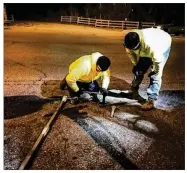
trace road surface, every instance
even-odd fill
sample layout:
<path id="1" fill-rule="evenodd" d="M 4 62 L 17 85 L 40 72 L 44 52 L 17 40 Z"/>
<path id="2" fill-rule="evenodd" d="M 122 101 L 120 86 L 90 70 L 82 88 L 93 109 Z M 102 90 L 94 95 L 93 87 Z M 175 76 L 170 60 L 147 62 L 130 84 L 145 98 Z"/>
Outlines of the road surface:
<path id="1" fill-rule="evenodd" d="M 92 103 L 80 105 L 73 107 L 68 103 L 66 109 L 60 112 L 59 117 L 38 152 L 36 157 L 28 167 L 28 169 L 72 169 L 76 170 L 80 169 L 91 170 L 147 169 L 151 170 L 156 169 L 184 169 L 184 111 L 185 55 L 185 42 L 184 37 L 173 37 L 171 52 L 169 59 L 164 69 L 163 82 L 158 102 L 155 109 L 149 112 L 141 112 L 139 104 L 127 99 L 115 97 L 107 97 L 108 102 L 123 101 L 128 104 L 118 106 L 113 118 L 110 117 L 111 107 L 101 108 L 96 104 Z M 110 58 L 112 63 L 111 70 L 112 77 L 110 87 L 111 91 L 117 93 L 122 90 L 127 90 L 132 79 L 131 70 L 132 66 L 126 54 L 122 44 L 124 36 L 128 31 L 106 29 L 83 26 L 45 23 L 33 23 L 30 25 L 21 24 L 4 30 L 4 139 L 4 169 L 17 169 L 41 132 L 49 117 L 43 117 L 43 115 L 51 115 L 58 106 L 59 102 L 47 102 L 43 97 L 62 94 L 58 87 L 60 81 L 66 74 L 70 63 L 78 57 L 95 52 L 100 52 Z M 141 88 L 141 94 L 146 95 L 145 90 L 150 81 L 146 75 Z M 83 114 L 79 112 L 82 106 L 86 106 L 87 112 Z"/>

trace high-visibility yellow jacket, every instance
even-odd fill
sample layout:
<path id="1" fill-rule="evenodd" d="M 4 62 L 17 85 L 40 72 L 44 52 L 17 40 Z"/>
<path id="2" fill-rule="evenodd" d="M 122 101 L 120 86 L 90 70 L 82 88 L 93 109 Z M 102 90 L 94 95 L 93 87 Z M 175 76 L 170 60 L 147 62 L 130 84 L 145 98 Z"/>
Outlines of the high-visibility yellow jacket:
<path id="1" fill-rule="evenodd" d="M 158 72 L 159 70 L 159 65 L 163 60 L 164 62 L 164 54 L 171 46 L 171 40 L 172 42 L 171 36 L 167 33 L 160 29 L 152 28 L 147 28 L 149 29 L 145 29 L 137 30 L 138 29 L 132 30 L 132 32 L 136 32 L 139 35 L 140 39 L 140 48 L 137 50 L 131 50 L 127 48 L 126 47 L 126 51 L 133 64 L 136 65 L 138 61 L 139 57 L 148 57 L 152 59 L 154 67 L 155 70 L 153 71 Z"/>
<path id="2" fill-rule="evenodd" d="M 103 72 L 97 72 L 96 69 L 96 63 L 99 57 L 104 55 L 100 54 L 102 53 L 97 52 L 90 55 L 86 55 L 79 58 L 72 63 L 69 68 L 69 73 L 66 77 L 66 80 L 68 84 L 75 92 L 79 91 L 79 89 L 76 83 L 78 81 L 88 83 L 98 79 L 101 77 L 102 77 L 102 87 L 107 89 L 109 85 L 110 79 L 110 71 L 109 69 Z"/>

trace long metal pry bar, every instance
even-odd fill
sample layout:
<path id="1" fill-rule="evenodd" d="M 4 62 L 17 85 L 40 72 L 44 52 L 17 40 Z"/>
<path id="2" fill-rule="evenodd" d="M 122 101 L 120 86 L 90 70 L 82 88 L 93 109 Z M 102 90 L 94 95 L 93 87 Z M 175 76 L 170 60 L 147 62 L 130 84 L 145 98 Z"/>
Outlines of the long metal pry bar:
<path id="1" fill-rule="evenodd" d="M 27 155 L 18 169 L 21 170 L 23 170 L 26 166 L 33 155 L 36 149 L 38 148 L 42 141 L 46 136 L 49 131 L 50 128 L 56 119 L 58 115 L 60 109 L 64 107 L 68 99 L 68 97 L 67 96 L 63 96 L 61 101 L 60 104 L 57 109 L 52 116 L 42 131 L 40 135 L 36 141 L 32 148 Z"/>

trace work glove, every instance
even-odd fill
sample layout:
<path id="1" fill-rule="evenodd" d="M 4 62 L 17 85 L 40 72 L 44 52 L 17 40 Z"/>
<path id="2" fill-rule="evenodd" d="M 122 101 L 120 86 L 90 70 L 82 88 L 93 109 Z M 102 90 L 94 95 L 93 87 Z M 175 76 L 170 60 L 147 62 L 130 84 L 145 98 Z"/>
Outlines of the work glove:
<path id="1" fill-rule="evenodd" d="M 132 70 L 133 74 L 138 75 L 140 76 L 144 74 L 144 72 L 139 70 L 137 67 L 138 66 L 134 66 Z"/>
<path id="2" fill-rule="evenodd" d="M 157 74 L 157 73 L 153 71 L 149 73 L 148 76 L 149 77 L 153 76 L 153 75 Z"/>
<path id="3" fill-rule="evenodd" d="M 100 88 L 99 92 L 104 96 L 107 96 L 108 94 L 108 90 L 104 88 Z"/>
<path id="4" fill-rule="evenodd" d="M 71 101 L 70 99 L 71 104 L 75 104 L 74 105 L 79 103 L 79 98 L 82 93 L 82 91 L 80 90 L 76 92 L 72 92 L 71 95 Z"/>
<path id="5" fill-rule="evenodd" d="M 71 90 L 70 95 L 72 97 L 78 97 L 79 98 L 82 93 L 82 91 L 80 90 L 76 92 L 72 92 Z"/>
<path id="6" fill-rule="evenodd" d="M 79 103 L 79 98 L 75 96 L 73 97 L 71 97 L 70 103 L 74 105 Z"/>
<path id="7" fill-rule="evenodd" d="M 78 97 L 79 98 L 82 93 L 82 90 L 78 89 L 80 90 L 74 93 L 76 97 Z"/>

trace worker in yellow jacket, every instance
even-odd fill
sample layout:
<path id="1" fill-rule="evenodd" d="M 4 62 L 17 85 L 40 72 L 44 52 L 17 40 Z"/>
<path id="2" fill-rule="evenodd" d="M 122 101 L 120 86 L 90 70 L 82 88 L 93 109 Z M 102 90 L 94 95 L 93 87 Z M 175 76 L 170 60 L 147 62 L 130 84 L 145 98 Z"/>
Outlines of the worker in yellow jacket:
<path id="1" fill-rule="evenodd" d="M 151 66 L 151 68 L 152 72 L 148 75 L 150 78 L 150 84 L 147 90 L 148 100 L 142 105 L 142 109 L 145 110 L 150 110 L 155 107 L 155 102 L 158 98 L 159 94 L 159 91 L 161 87 L 163 70 L 170 53 L 171 42 L 172 40 L 170 35 L 164 31 L 160 29 L 152 28 L 147 28 L 149 29 L 134 30 L 126 35 L 124 39 L 124 46 L 129 57 L 133 65 L 133 68 L 134 78 L 132 82 L 131 87 L 133 93 L 133 97 L 138 100 L 141 101 L 143 100 L 138 91 L 139 90 L 139 86 L 141 83 L 143 79 L 144 75 Z"/>
<path id="2" fill-rule="evenodd" d="M 73 100 L 78 100 L 83 90 L 86 90 L 96 92 L 101 92 L 101 94 L 106 95 L 108 94 L 107 88 L 108 88 L 110 80 L 110 72 L 109 68 L 111 63 L 109 58 L 105 56 L 98 52 L 95 52 L 90 55 L 86 55 L 79 58 L 69 65 L 69 72 L 65 78 L 61 81 L 60 88 L 63 90 L 66 86 L 68 90 L 71 97 L 77 98 L 78 99 L 73 99 L 71 103 L 75 103 Z M 100 87 L 96 80 L 100 78 L 101 76 L 102 80 L 102 86 Z"/>

